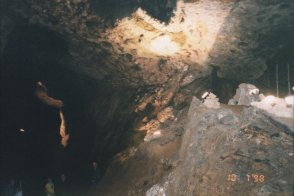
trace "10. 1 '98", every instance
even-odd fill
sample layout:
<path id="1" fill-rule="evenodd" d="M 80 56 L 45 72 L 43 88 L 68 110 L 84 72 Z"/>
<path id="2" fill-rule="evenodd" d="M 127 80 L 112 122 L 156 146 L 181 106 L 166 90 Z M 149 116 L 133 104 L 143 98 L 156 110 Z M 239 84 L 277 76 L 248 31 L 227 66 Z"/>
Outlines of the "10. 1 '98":
<path id="1" fill-rule="evenodd" d="M 247 177 L 247 181 L 252 181 L 256 183 L 260 183 L 265 181 L 265 177 L 264 175 L 254 174 L 247 174 L 246 177 Z M 230 174 L 227 176 L 227 180 L 231 182 L 235 182 L 239 179 L 237 175 L 235 174 Z"/>

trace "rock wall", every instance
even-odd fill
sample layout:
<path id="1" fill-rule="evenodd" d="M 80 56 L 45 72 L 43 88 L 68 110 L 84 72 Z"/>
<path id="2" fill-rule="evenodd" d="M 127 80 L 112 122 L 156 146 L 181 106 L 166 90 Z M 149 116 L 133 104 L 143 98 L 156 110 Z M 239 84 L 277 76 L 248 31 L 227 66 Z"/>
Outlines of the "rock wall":
<path id="1" fill-rule="evenodd" d="M 207 108 L 198 98 L 193 98 L 189 110 L 184 112 L 179 121 L 172 121 L 165 127 L 167 131 L 158 138 L 140 145 L 136 150 L 117 157 L 100 184 L 92 193 L 104 195 L 172 195 L 182 196 L 198 195 L 293 195 L 293 181 L 289 180 L 293 174 L 294 153 L 293 148 L 293 137 L 283 125 L 271 120 L 257 108 L 245 106 L 233 106 L 223 105 L 218 109 Z M 184 133 L 177 134 L 180 127 L 185 127 Z M 168 139 L 173 134 L 177 135 L 176 139 Z"/>
<path id="2" fill-rule="evenodd" d="M 170 174 L 172 177 L 169 183 L 167 195 L 236 195 L 240 194 L 251 195 L 265 195 L 278 194 L 291 195 L 293 192 L 293 182 L 288 180 L 293 173 L 293 136 L 287 134 L 287 131 L 281 125 L 273 124 L 262 112 L 255 108 L 251 107 L 241 107 L 237 113 L 235 108 L 226 106 L 216 110 L 211 110 L 199 105 L 198 101 L 194 98 L 191 104 L 188 115 L 188 120 L 180 151 L 180 165 Z"/>
<path id="3" fill-rule="evenodd" d="M 174 72 L 185 69 L 188 64 L 194 79 L 204 77 L 211 73 L 211 65 L 219 68 L 218 73 L 219 77 L 236 80 L 255 79 L 261 76 L 266 69 L 266 62 L 284 48 L 292 47 L 293 43 L 291 37 L 294 31 L 293 21 L 292 20 L 294 3 L 290 0 L 280 1 L 272 0 L 267 2 L 250 0 L 242 1 L 222 1 L 218 0 L 210 1 L 199 1 L 177 2 L 170 0 L 161 5 L 155 0 L 151 2 L 144 1 L 112 2 L 104 3 L 100 1 L 95 2 L 86 0 L 80 1 L 58 0 L 49 2 L 25 0 L 20 2 L 16 1 L 5 1 L 1 26 L 2 52 L 8 39 L 9 32 L 20 25 L 29 24 L 37 24 L 55 31 L 62 35 L 69 42 L 69 52 L 63 60 L 69 69 L 95 79 L 110 78 L 113 85 L 126 86 L 159 85 L 167 83 L 169 79 L 174 77 Z M 105 15 L 104 12 L 111 11 L 116 8 L 127 12 L 121 16 L 116 16 L 114 25 L 109 14 Z M 156 16 L 166 15 L 163 21 L 170 18 L 170 23 L 164 24 Z M 175 46 L 175 52 L 169 50 Z M 158 50 L 159 45 L 164 50 Z"/>

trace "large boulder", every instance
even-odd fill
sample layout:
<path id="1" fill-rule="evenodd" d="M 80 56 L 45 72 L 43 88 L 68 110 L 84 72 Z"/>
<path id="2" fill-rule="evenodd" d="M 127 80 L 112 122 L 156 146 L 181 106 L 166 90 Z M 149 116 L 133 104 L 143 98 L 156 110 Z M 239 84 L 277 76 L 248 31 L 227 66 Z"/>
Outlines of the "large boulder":
<path id="1" fill-rule="evenodd" d="M 228 104 L 231 105 L 247 105 L 249 106 L 252 102 L 256 101 L 260 101 L 259 94 L 259 89 L 255 86 L 251 84 L 241 83 L 236 91 L 236 92 L 235 96 L 231 99 L 229 100 Z"/>

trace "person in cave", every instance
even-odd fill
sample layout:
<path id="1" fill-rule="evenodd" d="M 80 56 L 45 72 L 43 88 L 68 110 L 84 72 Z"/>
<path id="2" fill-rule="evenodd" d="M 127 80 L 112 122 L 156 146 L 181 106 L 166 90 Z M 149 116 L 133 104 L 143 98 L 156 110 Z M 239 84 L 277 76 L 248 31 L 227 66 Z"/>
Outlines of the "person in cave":
<path id="1" fill-rule="evenodd" d="M 66 181 L 66 176 L 67 175 L 63 174 L 61 176 L 61 183 L 65 183 Z"/>
<path id="2" fill-rule="evenodd" d="M 98 169 L 98 165 L 97 162 L 93 162 L 92 164 L 93 168 L 92 174 L 92 178 L 91 180 L 92 184 L 94 184 L 98 182 L 99 182 L 99 181 L 101 177 L 101 173 L 99 167 Z"/>
<path id="3" fill-rule="evenodd" d="M 22 185 L 21 181 L 17 182 L 15 185 L 14 192 L 14 196 L 23 196 Z"/>
<path id="4" fill-rule="evenodd" d="M 65 174 L 61 174 L 59 182 L 58 181 L 56 189 L 56 194 L 62 196 L 62 195 L 66 195 L 68 186 L 68 179 L 67 181 L 66 176 Z"/>
<path id="5" fill-rule="evenodd" d="M 51 178 L 49 178 L 45 186 L 46 196 L 55 196 L 55 189 L 54 184 Z"/>

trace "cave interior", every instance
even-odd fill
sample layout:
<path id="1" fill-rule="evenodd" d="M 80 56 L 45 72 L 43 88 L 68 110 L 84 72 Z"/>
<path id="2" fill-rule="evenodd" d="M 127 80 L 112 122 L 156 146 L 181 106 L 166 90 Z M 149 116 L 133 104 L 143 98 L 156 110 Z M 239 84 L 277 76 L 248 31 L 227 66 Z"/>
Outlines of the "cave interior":
<path id="1" fill-rule="evenodd" d="M 281 2 L 273 0 L 267 1 L 200 0 L 188 0 L 184 1 L 168 0 L 161 1 L 157 0 L 104 1 L 100 0 L 58 0 L 47 2 L 27 0 L 21 1 L 14 1 L 3 0 L 1 15 L 1 176 L 1 183 L 5 183 L 13 177 L 22 181 L 24 192 L 33 195 L 43 191 L 47 178 L 58 179 L 60 175 L 65 173 L 74 190 L 84 196 L 91 188 L 91 195 L 104 195 L 103 188 L 96 188 L 90 183 L 92 162 L 97 162 L 103 177 L 115 173 L 123 175 L 120 167 L 111 166 L 122 152 L 144 145 L 146 149 L 152 150 L 152 141 L 143 141 L 149 129 L 142 130 L 137 127 L 160 120 L 158 114 L 166 108 L 173 108 L 175 116 L 179 115 L 189 107 L 194 96 L 200 99 L 204 92 L 209 91 L 216 95 L 222 105 L 226 105 L 235 94 L 239 84 L 244 83 L 254 84 L 264 95 L 277 95 L 277 77 L 278 75 L 279 97 L 283 98 L 293 93 L 294 69 L 294 39 L 293 2 L 289 0 Z M 36 94 L 36 85 L 40 80 L 46 87 L 46 96 L 55 100 L 62 100 L 62 108 L 57 108 L 43 102 Z M 68 145 L 61 145 L 60 126 L 61 122 L 60 111 L 64 114 L 66 131 L 69 136 Z M 162 46 L 157 53 L 152 44 L 158 37 L 162 39 Z M 152 186 L 144 182 L 146 190 Z M 161 124 L 167 127 L 171 120 Z M 293 138 L 293 131 L 290 130 L 289 137 Z M 113 182 L 102 179 L 104 184 Z M 117 195 L 110 192 L 106 195 Z"/>

